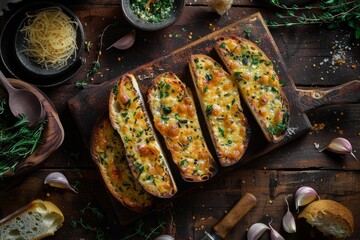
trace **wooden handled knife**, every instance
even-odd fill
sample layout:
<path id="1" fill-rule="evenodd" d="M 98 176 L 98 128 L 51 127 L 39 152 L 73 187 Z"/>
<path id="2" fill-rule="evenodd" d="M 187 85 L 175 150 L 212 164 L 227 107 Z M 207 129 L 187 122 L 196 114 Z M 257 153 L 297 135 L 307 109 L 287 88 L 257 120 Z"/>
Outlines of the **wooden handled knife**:
<path id="1" fill-rule="evenodd" d="M 256 200 L 255 196 L 249 193 L 246 193 L 236 204 L 224 218 L 219 222 L 215 225 L 210 233 L 206 231 L 204 237 L 200 239 L 202 240 L 221 240 L 225 238 L 228 233 L 256 204 Z"/>

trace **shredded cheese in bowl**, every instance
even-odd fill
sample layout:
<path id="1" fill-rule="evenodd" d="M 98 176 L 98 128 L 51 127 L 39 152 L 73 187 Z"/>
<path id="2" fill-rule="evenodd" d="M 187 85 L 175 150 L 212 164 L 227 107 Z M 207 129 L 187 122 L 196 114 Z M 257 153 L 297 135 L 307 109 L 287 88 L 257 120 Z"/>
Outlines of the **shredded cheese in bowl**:
<path id="1" fill-rule="evenodd" d="M 64 67 L 68 64 L 68 60 L 76 56 L 77 44 L 76 40 L 78 23 L 72 20 L 58 7 L 49 7 L 35 12 L 27 13 L 27 18 L 24 27 L 19 31 L 25 33 L 25 44 L 24 48 L 21 52 L 28 56 L 31 60 L 47 69 L 51 68 L 60 69 Z"/>

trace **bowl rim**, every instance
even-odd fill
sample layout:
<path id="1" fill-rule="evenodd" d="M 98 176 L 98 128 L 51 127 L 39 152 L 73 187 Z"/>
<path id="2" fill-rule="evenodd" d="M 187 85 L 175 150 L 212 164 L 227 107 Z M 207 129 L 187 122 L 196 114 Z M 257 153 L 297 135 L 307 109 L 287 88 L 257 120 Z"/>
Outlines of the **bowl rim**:
<path id="1" fill-rule="evenodd" d="M 175 12 L 175 14 L 173 14 L 168 18 L 162 21 L 154 23 L 145 21 L 145 20 L 140 19 L 137 15 L 134 14 L 130 7 L 130 1 L 132 0 L 122 0 L 121 2 L 121 6 L 123 14 L 126 20 L 132 25 L 137 28 L 141 30 L 150 31 L 154 31 L 162 29 L 169 26 L 173 24 L 181 17 L 186 1 L 184 0 L 174 0 Z"/>
<path id="2" fill-rule="evenodd" d="M 75 75 L 84 65 L 85 61 L 82 56 L 84 49 L 84 44 L 85 34 L 83 26 L 80 20 L 74 12 L 65 6 L 56 2 L 50 1 L 37 1 L 26 4 L 14 12 L 6 21 L 0 35 L 0 59 L 7 71 L 15 77 L 38 87 L 51 87 L 59 85 L 67 81 Z M 15 50 L 15 38 L 18 27 L 22 22 L 24 18 L 24 14 L 30 9 L 35 10 L 47 7 L 53 7 L 51 6 L 59 7 L 64 10 L 65 13 L 70 13 L 72 19 L 78 23 L 77 34 L 78 49 L 77 54 L 70 66 L 64 68 L 57 74 L 40 75 L 26 69 L 18 59 Z"/>
<path id="3" fill-rule="evenodd" d="M 22 19 L 19 24 L 15 33 L 15 39 L 14 44 L 16 57 L 20 63 L 21 67 L 23 67 L 28 71 L 36 75 L 45 76 L 51 76 L 60 74 L 68 69 L 72 67 L 79 58 L 83 48 L 84 31 L 81 30 L 80 21 L 75 14 L 75 13 L 66 7 L 60 4 L 56 4 L 41 2 L 34 2 L 23 7 L 28 9 L 25 13 L 28 11 L 40 12 L 44 9 L 54 7 L 58 8 L 67 16 L 78 25 L 75 30 L 77 34 L 76 37 L 76 41 L 78 45 L 81 44 L 80 48 L 78 47 L 75 51 L 75 55 L 72 55 L 70 59 L 67 60 L 67 64 L 62 67 L 57 69 L 51 68 L 47 69 L 44 67 L 34 62 L 27 56 L 23 53 L 19 52 L 25 48 L 23 42 L 25 38 L 25 33 L 21 32 L 21 29 L 26 25 L 27 17 L 21 15 Z M 43 5 L 43 7 L 37 7 Z M 50 6 L 44 6 L 48 4 Z"/>

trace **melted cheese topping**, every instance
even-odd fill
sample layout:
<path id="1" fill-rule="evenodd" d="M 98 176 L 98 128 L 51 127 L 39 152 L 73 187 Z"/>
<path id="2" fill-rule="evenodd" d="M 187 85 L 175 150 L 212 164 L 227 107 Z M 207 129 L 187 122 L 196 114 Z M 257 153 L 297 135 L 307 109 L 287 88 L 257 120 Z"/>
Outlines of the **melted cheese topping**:
<path id="1" fill-rule="evenodd" d="M 260 123 L 265 126 L 270 134 L 278 137 L 284 135 L 288 126 L 288 119 L 289 115 L 279 80 L 272 63 L 258 47 L 252 43 L 244 39 L 240 39 L 233 37 L 224 37 L 217 39 L 218 49 L 230 71 L 237 81 L 242 95 L 253 112 Z"/>
<path id="2" fill-rule="evenodd" d="M 228 73 L 217 63 L 209 57 L 202 55 L 193 55 L 191 58 L 190 67 L 196 88 L 202 107 L 203 112 L 207 120 L 208 127 L 215 145 L 220 162 L 224 166 L 228 166 L 237 162 L 245 152 L 248 143 L 247 126 L 248 125 L 241 106 L 239 93 L 235 82 L 230 77 Z"/>
<path id="3" fill-rule="evenodd" d="M 116 99 L 116 104 L 115 108 L 117 113 L 114 120 L 118 127 L 118 131 L 124 144 L 126 152 L 126 156 L 130 164 L 133 173 L 135 177 L 146 190 L 156 196 L 161 197 L 171 197 L 176 191 L 176 187 L 173 179 L 160 146 L 156 140 L 155 134 L 147 116 L 138 86 L 135 79 L 127 77 L 121 79 L 119 85 L 113 89 L 113 94 Z"/>
<path id="4" fill-rule="evenodd" d="M 151 111 L 153 116 L 156 129 L 161 133 L 165 140 L 166 144 L 172 155 L 173 160 L 177 165 L 181 172 L 183 178 L 187 181 L 203 181 L 208 179 L 216 173 L 216 164 L 209 151 L 203 136 L 198 120 L 194 103 L 192 97 L 184 84 L 179 80 L 175 74 L 171 73 L 165 73 L 155 78 L 153 87 L 149 91 L 149 102 Z"/>
<path id="5" fill-rule="evenodd" d="M 113 195 L 117 199 L 126 206 L 132 209 L 140 208 L 145 208 L 153 205 L 154 198 L 148 193 L 142 187 L 134 178 L 130 170 L 128 163 L 125 158 L 124 147 L 118 134 L 112 127 L 109 119 L 105 118 L 97 127 L 94 132 L 93 140 L 94 148 L 93 154 L 94 158 L 99 164 L 101 173 L 108 188 Z"/>

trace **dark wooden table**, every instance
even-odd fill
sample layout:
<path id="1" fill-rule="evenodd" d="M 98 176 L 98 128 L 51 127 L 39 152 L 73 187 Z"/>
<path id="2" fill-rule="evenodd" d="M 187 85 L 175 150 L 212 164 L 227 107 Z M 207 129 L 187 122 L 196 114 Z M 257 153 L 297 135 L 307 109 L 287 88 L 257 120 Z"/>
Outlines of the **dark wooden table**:
<path id="1" fill-rule="evenodd" d="M 169 53 L 253 13 L 260 12 L 264 19 L 274 19 L 277 9 L 272 8 L 263 1 L 235 0 L 233 6 L 227 14 L 220 16 L 210 10 L 206 5 L 204 0 L 187 0 L 185 9 L 180 19 L 173 25 L 165 29 L 154 32 L 137 31 L 136 43 L 133 48 L 123 51 L 110 50 L 102 52 L 100 58 L 101 70 L 90 78 L 86 78 L 86 74 L 96 57 L 100 40 L 99 35 L 106 26 L 115 22 L 121 23 L 109 28 L 102 39 L 106 47 L 133 29 L 125 20 L 122 14 L 119 0 L 86 0 L 70 1 L 59 1 L 75 12 L 83 24 L 87 42 L 91 42 L 90 52 L 82 52 L 86 63 L 83 69 L 65 84 L 50 88 L 42 89 L 54 103 L 58 111 L 65 130 L 65 139 L 61 147 L 36 169 L 27 175 L 14 179 L 0 179 L 0 218 L 4 217 L 29 202 L 38 198 L 54 202 L 63 211 L 65 218 L 64 224 L 51 239 L 120 239 L 134 234 L 140 225 L 143 233 L 148 234 L 155 228 L 162 233 L 167 232 L 175 235 L 176 239 L 200 239 L 205 230 L 209 231 L 246 192 L 250 192 L 256 196 L 258 201 L 256 206 L 229 234 L 227 239 L 246 239 L 247 230 L 253 223 L 260 222 L 267 223 L 272 220 L 272 226 L 276 229 L 287 239 L 323 239 L 322 235 L 303 222 L 298 220 L 298 234 L 288 234 L 281 228 L 281 220 L 286 211 L 285 196 L 294 193 L 300 186 L 309 186 L 315 188 L 322 199 L 331 199 L 341 202 L 352 211 L 355 221 L 355 231 L 350 239 L 360 239 L 360 164 L 349 155 L 341 156 L 324 152 L 320 154 L 314 145 L 326 146 L 330 140 L 336 137 L 347 138 L 352 144 L 355 154 L 360 159 L 360 103 L 340 104 L 318 108 L 307 114 L 314 129 L 304 136 L 288 144 L 223 175 L 195 190 L 177 197 L 161 210 L 152 212 L 124 226 L 117 215 L 113 199 L 104 186 L 102 179 L 90 156 L 88 149 L 79 131 L 69 110 L 67 102 L 83 90 L 75 86 L 75 82 L 85 82 L 96 85 L 109 81 L 124 73 Z M 318 25 L 270 29 L 272 35 L 290 74 L 297 87 L 331 87 L 360 78 L 360 40 L 356 40 L 353 30 L 344 26 L 331 30 Z M 45 176 L 54 171 L 59 171 L 65 174 L 71 183 L 79 188 L 78 194 L 49 187 L 43 184 Z M 11 11 L 6 12 L 0 19 L 0 29 L 16 9 L 31 0 L 10 5 Z M 99 210 L 105 216 L 101 218 L 91 210 Z M 146 239 L 138 234 L 131 239 Z M 343 62 L 336 61 L 340 55 L 344 57 Z M 291 209 L 294 213 L 293 200 L 290 197 Z M 6 76 L 12 76 L 1 66 Z M 269 239 L 267 232 L 261 239 Z"/>

